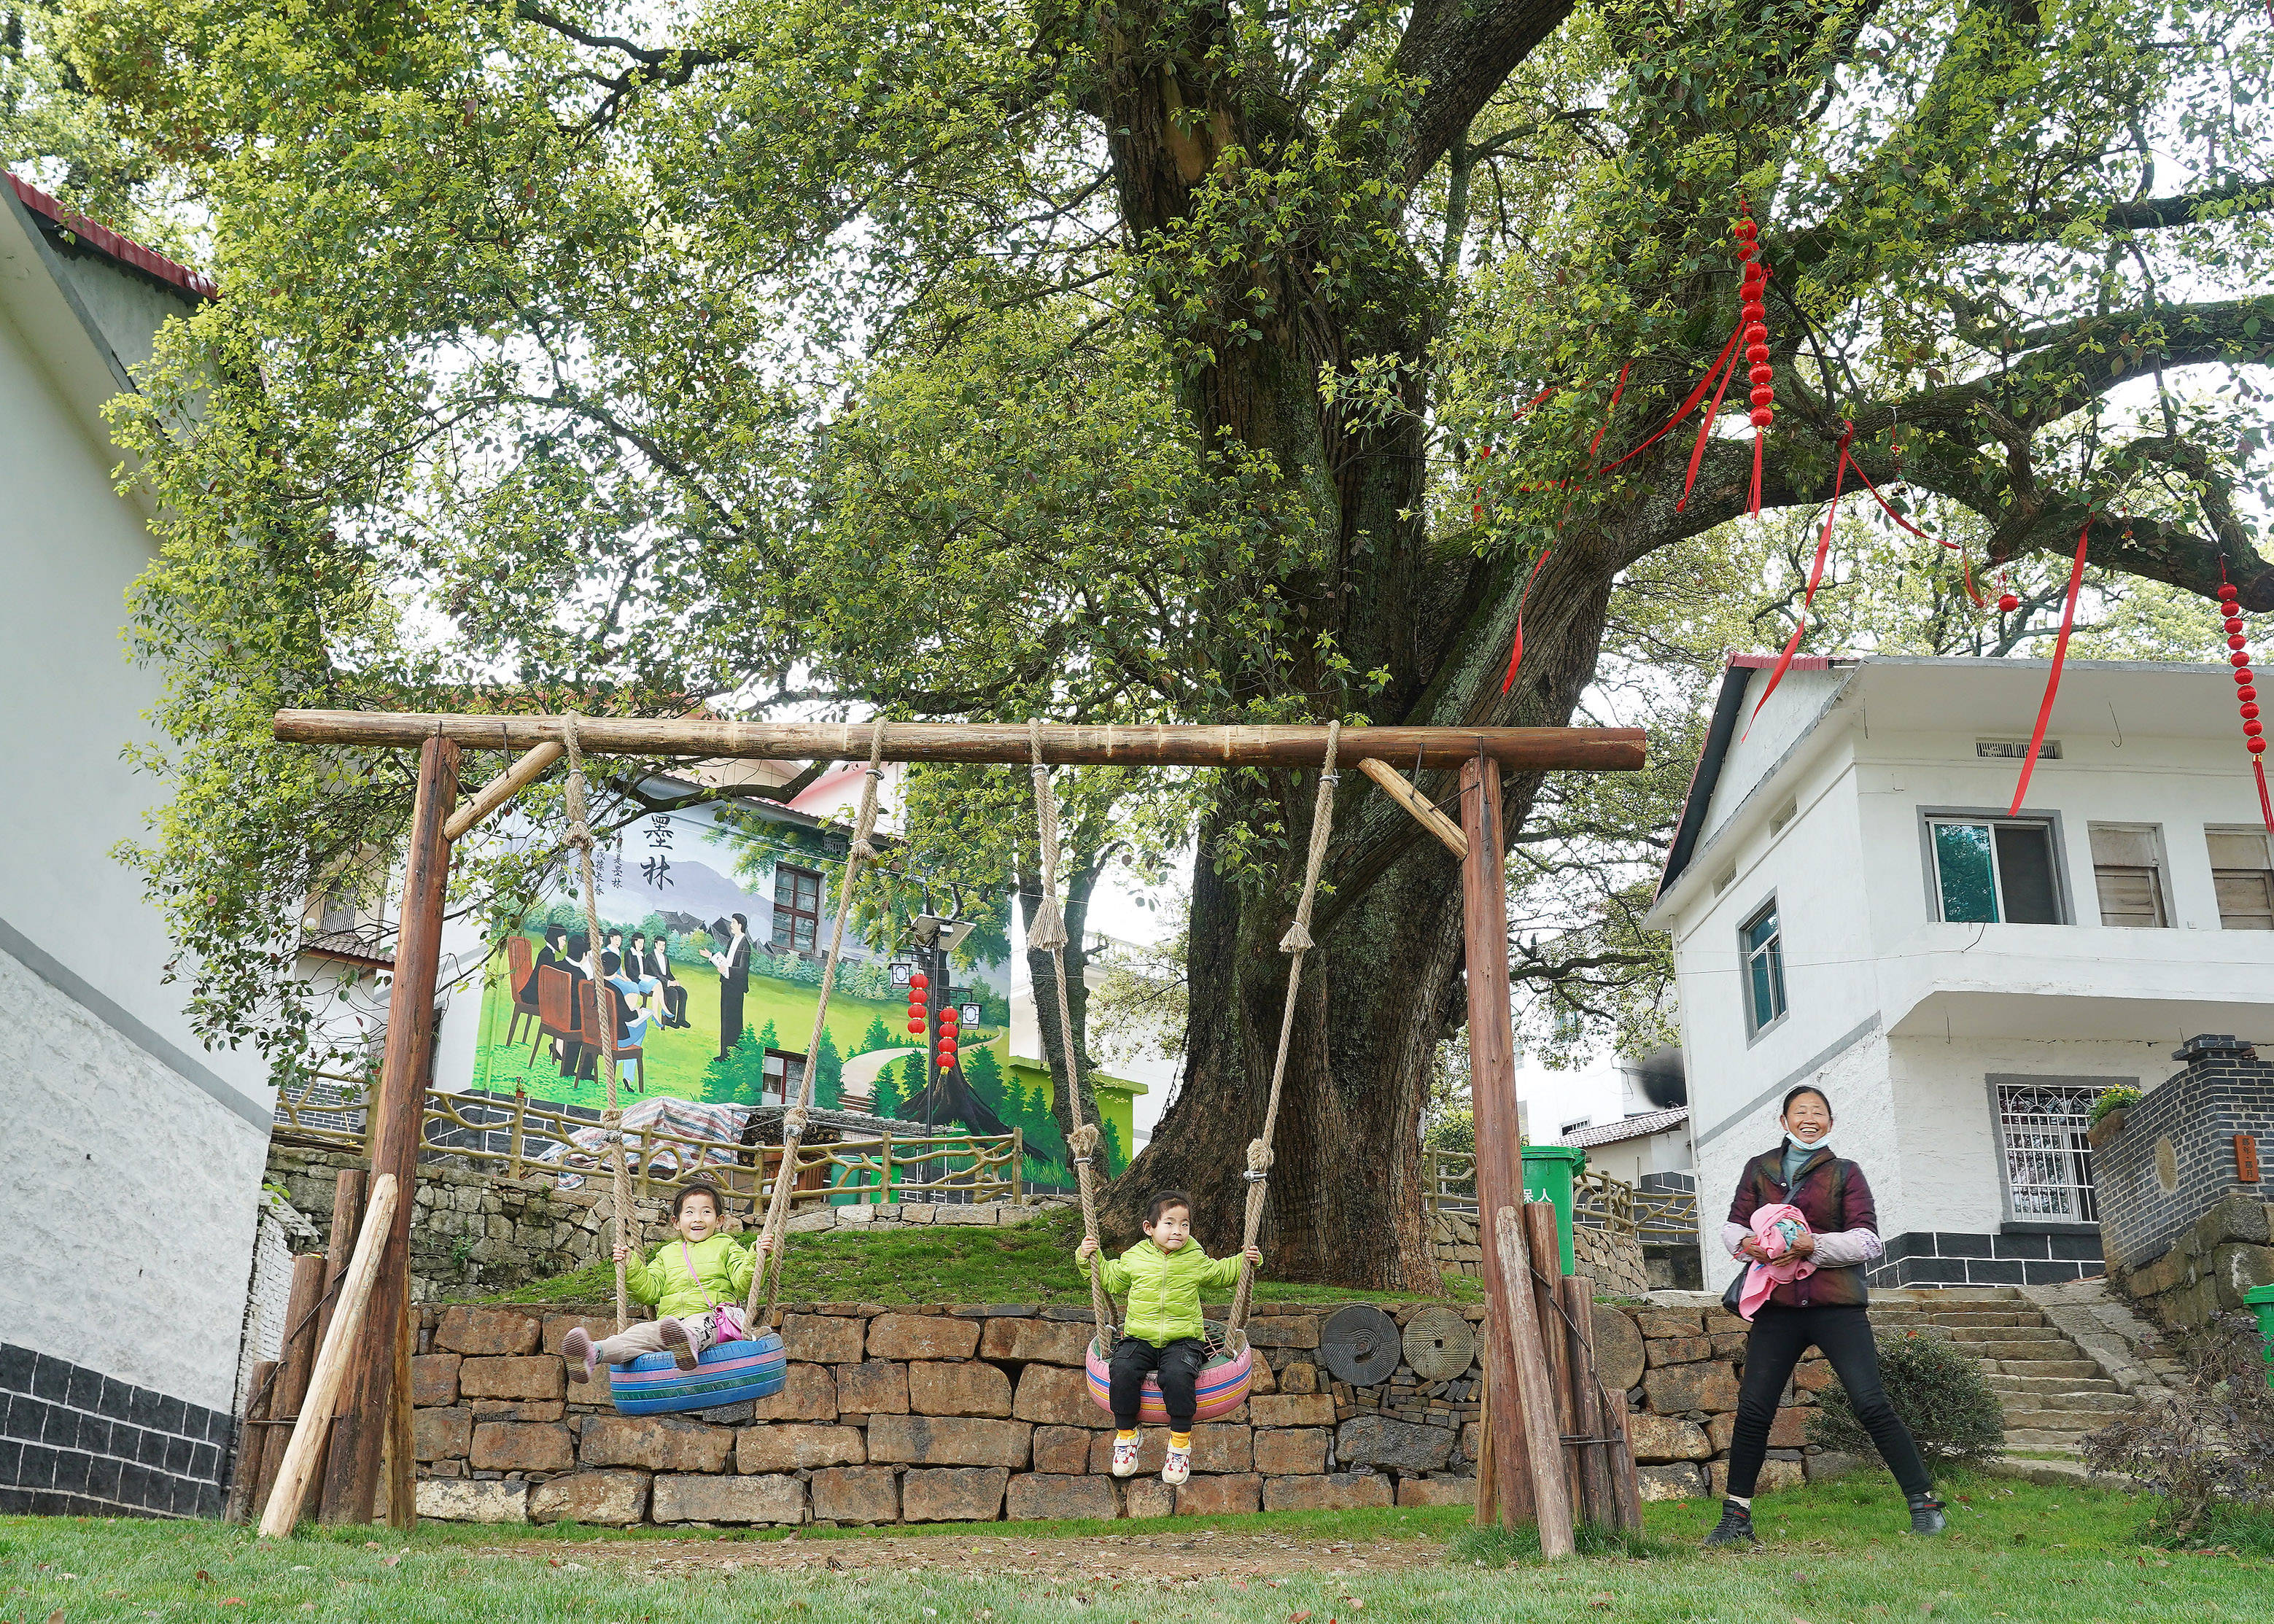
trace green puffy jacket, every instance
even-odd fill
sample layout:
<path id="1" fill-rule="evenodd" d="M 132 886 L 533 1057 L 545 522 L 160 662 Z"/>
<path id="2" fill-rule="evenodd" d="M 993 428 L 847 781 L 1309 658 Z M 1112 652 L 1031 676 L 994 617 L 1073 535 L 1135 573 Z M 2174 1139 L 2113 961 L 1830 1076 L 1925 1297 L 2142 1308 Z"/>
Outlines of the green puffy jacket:
<path id="1" fill-rule="evenodd" d="M 705 1289 L 711 1302 L 741 1307 L 753 1274 L 754 1251 L 734 1244 L 724 1233 L 714 1233 L 700 1243 L 685 1243 L 675 1237 L 661 1245 L 652 1260 L 644 1260 L 636 1250 L 626 1262 L 628 1291 L 632 1299 L 656 1305 L 659 1317 L 697 1317 L 706 1311 Z M 685 1260 L 690 1255 L 700 1280 L 689 1277 Z"/>
<path id="2" fill-rule="evenodd" d="M 1203 1286 L 1231 1287 L 1238 1281 L 1241 1260 L 1238 1253 L 1222 1259 L 1210 1259 L 1196 1241 L 1189 1240 L 1174 1253 L 1162 1252 L 1150 1239 L 1141 1240 L 1117 1259 L 1096 1259 L 1103 1284 L 1110 1293 L 1127 1296 L 1122 1335 L 1161 1347 L 1180 1339 L 1202 1337 L 1206 1333 L 1200 1298 Z"/>

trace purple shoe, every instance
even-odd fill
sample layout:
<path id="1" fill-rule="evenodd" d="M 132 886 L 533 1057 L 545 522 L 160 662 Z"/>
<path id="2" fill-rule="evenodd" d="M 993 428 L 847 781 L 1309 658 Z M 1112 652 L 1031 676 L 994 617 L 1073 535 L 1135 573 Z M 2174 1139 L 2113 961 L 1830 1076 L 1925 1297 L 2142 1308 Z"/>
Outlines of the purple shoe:
<path id="1" fill-rule="evenodd" d="M 582 1384 L 591 1381 L 598 1362 L 597 1348 L 588 1332 L 582 1327 L 570 1328 L 563 1338 L 562 1351 L 568 1366 L 567 1373 L 569 1380 Z"/>

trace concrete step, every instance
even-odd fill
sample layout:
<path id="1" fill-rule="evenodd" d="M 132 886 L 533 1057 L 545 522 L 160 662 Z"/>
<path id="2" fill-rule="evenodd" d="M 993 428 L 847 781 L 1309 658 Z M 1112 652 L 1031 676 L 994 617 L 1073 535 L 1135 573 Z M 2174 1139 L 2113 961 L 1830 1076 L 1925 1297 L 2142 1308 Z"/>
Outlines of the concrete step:
<path id="1" fill-rule="evenodd" d="M 1962 1344 L 2029 1342 L 2068 1344 L 2068 1338 L 2057 1328 L 2048 1326 L 1999 1326 L 1980 1327 L 1961 1325 L 1946 1327 L 1952 1341 Z"/>
<path id="2" fill-rule="evenodd" d="M 2005 1440 L 2006 1447 L 2011 1450 L 2047 1451 L 2074 1455 L 2080 1453 L 2079 1441 L 2083 1432 L 2097 1429 L 2088 1426 L 2075 1429 L 2021 1428 L 2008 1427 Z"/>
<path id="3" fill-rule="evenodd" d="M 1869 1312 L 1872 1322 L 1907 1327 L 1928 1323 L 1957 1326 L 2009 1325 L 2044 1326 L 2046 1322 L 2043 1314 L 2034 1308 L 1984 1308 L 1967 1306 L 1937 1312 L 1931 1308 L 1898 1308 L 1883 1312 L 1875 1308 Z"/>
<path id="4" fill-rule="evenodd" d="M 2055 1337 L 2049 1339 L 1981 1341 L 1954 1341 L 1952 1345 L 1959 1350 L 1982 1361 L 1997 1361 L 2001 1366 L 2008 1362 L 2020 1363 L 2048 1362 L 2076 1354 L 2076 1349 L 2064 1338 Z M 2097 1365 L 2090 1370 L 2076 1373 L 2097 1373 Z M 2054 1373 L 2032 1372 L 2014 1373 Z M 2089 1365 L 2090 1361 L 2076 1361 Z"/>
<path id="5" fill-rule="evenodd" d="M 1977 1353 L 1983 1359 L 1985 1373 L 2012 1376 L 2073 1379 L 2103 1378 L 2101 1369 L 2093 1360 L 2083 1358 L 2048 1358 L 2028 1357 L 1993 1357 Z"/>
<path id="6" fill-rule="evenodd" d="M 2016 1376 L 1988 1372 L 1984 1379 L 1991 1390 L 2004 1395 L 2117 1394 L 2122 1391 L 2116 1383 L 2105 1377 L 2055 1376 Z"/>
<path id="7" fill-rule="evenodd" d="M 2007 1286 L 1904 1288 L 1873 1290 L 1871 1303 L 1875 1306 L 1966 1304 L 1980 1304 L 2023 1302 L 2020 1288 Z"/>
<path id="8" fill-rule="evenodd" d="M 2010 1421 L 2018 1415 L 2075 1417 L 2082 1424 L 2089 1417 L 2105 1417 L 2130 1412 L 2140 1408 L 2140 1401 L 2125 1393 L 2071 1392 L 2066 1393 L 1999 1394 L 2001 1407 Z"/>

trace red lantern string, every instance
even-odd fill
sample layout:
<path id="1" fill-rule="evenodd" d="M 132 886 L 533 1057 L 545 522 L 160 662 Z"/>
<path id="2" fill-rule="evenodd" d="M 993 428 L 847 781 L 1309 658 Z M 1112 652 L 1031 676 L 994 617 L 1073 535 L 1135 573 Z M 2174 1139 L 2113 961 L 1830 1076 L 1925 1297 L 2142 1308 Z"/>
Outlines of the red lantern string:
<path id="1" fill-rule="evenodd" d="M 2265 741 L 2237 589 L 2225 579 L 2225 562 L 2223 553 L 2220 561 L 2221 583 L 2218 590 L 2229 661 L 2233 667 L 2246 749 L 2250 753 L 2263 820 L 2270 833 L 2274 833 L 2274 797 L 2270 797 L 2264 767 Z"/>
<path id="2" fill-rule="evenodd" d="M 1751 383 L 1751 420 L 1756 430 L 1748 516 L 1758 516 L 1761 505 L 1765 433 L 1774 420 L 1773 369 L 1766 345 L 1765 293 L 1770 270 L 1758 258 L 1758 226 L 1751 217 L 1749 203 L 1741 201 L 1741 217 L 1733 229 L 1743 266 L 1741 314 Z"/>
<path id="3" fill-rule="evenodd" d="M 2089 514 L 2078 538 L 2068 584 L 2063 614 L 2046 686 L 2033 733 L 2009 810 L 2009 816 L 2018 815 L 2044 739 L 2065 661 L 2076 610 L 2091 520 Z"/>
<path id="4" fill-rule="evenodd" d="M 1517 672 L 1524 649 L 1523 611 L 1531 587 L 1553 549 L 1552 545 L 1544 549 L 1536 560 L 1519 598 L 1512 649 L 1501 691 L 1504 696 L 1510 691 Z"/>
<path id="5" fill-rule="evenodd" d="M 1808 625 L 1808 610 L 1826 569 L 1834 523 L 1837 515 L 1845 472 L 1849 465 L 1849 447 L 1854 433 L 1852 423 L 1845 423 L 1838 447 L 1834 492 L 1827 509 L 1797 622 L 1773 669 L 1747 723 L 1747 732 L 1788 669 Z"/>

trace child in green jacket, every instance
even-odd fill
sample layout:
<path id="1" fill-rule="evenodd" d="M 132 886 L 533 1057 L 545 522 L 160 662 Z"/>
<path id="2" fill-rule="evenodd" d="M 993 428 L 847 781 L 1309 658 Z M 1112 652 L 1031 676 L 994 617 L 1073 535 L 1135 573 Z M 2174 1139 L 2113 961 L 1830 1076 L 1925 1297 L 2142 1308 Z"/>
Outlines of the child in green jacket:
<path id="1" fill-rule="evenodd" d="M 714 1342 L 709 1309 L 715 1304 L 741 1305 L 754 1269 L 755 1250 L 738 1246 L 718 1229 L 724 1205 L 715 1186 L 696 1182 L 678 1191 L 671 1208 L 679 1239 L 662 1247 L 651 1262 L 621 1243 L 614 1249 L 614 1259 L 626 1264 L 628 1293 L 632 1299 L 658 1306 L 656 1320 L 635 1323 L 606 1340 L 595 1341 L 580 1327 L 570 1330 L 561 1342 L 571 1381 L 589 1382 L 599 1363 L 621 1365 L 644 1354 L 669 1350 L 679 1369 L 695 1370 L 700 1351 Z"/>
<path id="2" fill-rule="evenodd" d="M 1161 1477 L 1166 1484 L 1183 1484 L 1189 1476 L 1192 1430 L 1197 1408 L 1196 1380 L 1208 1358 L 1201 1299 L 1202 1287 L 1231 1287 L 1238 1281 L 1242 1258 L 1210 1259 L 1192 1238 L 1192 1198 L 1178 1190 L 1155 1195 L 1143 1226 L 1146 1237 L 1117 1259 L 1093 1265 L 1098 1244 L 1086 1237 L 1077 1252 L 1077 1263 L 1086 1274 L 1096 1266 L 1108 1292 L 1127 1295 L 1126 1322 L 1111 1363 L 1110 1396 L 1117 1430 L 1112 1455 L 1113 1475 L 1126 1477 L 1136 1471 L 1139 1448 L 1138 1422 L 1145 1375 L 1155 1372 L 1171 1422 L 1171 1437 Z M 1249 1246 L 1243 1256 L 1250 1266 L 1260 1263 L 1260 1250 Z"/>

